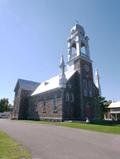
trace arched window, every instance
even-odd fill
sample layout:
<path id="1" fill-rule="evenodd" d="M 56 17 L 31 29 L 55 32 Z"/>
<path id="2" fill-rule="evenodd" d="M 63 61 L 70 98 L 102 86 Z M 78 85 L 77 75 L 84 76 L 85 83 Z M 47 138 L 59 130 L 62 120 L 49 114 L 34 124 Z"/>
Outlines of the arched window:
<path id="1" fill-rule="evenodd" d="M 87 96 L 87 79 L 84 79 L 83 82 L 83 92 L 84 96 Z"/>
<path id="2" fill-rule="evenodd" d="M 76 43 L 74 42 L 71 47 L 71 54 L 72 58 L 75 57 L 76 53 Z"/>
<path id="3" fill-rule="evenodd" d="M 66 102 L 69 102 L 69 93 L 67 91 L 66 95 L 66 99 L 65 97 Z"/>
<path id="4" fill-rule="evenodd" d="M 53 100 L 53 111 L 57 111 L 57 95 L 54 95 Z"/>
<path id="5" fill-rule="evenodd" d="M 80 49 L 82 55 L 85 55 L 86 54 L 85 50 L 85 46 L 81 47 L 81 51 Z"/>
<path id="6" fill-rule="evenodd" d="M 89 95 L 91 98 L 93 93 L 92 90 L 93 85 L 92 81 L 89 81 L 88 85 L 89 89 Z"/>
<path id="7" fill-rule="evenodd" d="M 46 100 L 44 99 L 43 104 L 44 108 L 46 105 Z"/>
<path id="8" fill-rule="evenodd" d="M 74 102 L 74 94 L 72 93 L 68 93 L 67 91 L 66 96 L 66 102 Z"/>
<path id="9" fill-rule="evenodd" d="M 70 95 L 70 100 L 73 104 L 74 100 L 74 94 L 72 92 Z"/>
<path id="10" fill-rule="evenodd" d="M 46 99 L 44 97 L 43 104 L 43 113 L 46 113 Z"/>

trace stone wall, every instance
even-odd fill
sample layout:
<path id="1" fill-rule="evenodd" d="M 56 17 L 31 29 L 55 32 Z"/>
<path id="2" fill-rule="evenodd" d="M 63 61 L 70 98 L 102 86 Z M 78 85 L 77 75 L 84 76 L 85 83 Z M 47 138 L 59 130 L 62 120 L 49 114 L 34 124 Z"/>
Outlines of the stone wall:
<path id="1" fill-rule="evenodd" d="M 28 103 L 28 97 L 31 95 L 32 91 L 26 90 L 21 90 L 20 98 L 20 102 L 19 113 L 18 119 L 27 119 L 28 111 L 29 104 Z"/>
<path id="2" fill-rule="evenodd" d="M 12 116 L 13 119 L 18 119 L 19 114 L 20 102 L 21 89 L 18 89 L 16 93 L 15 91 L 14 104 L 14 106 Z"/>
<path id="3" fill-rule="evenodd" d="M 66 88 L 64 92 L 63 105 L 63 120 L 79 120 L 80 118 L 80 110 L 81 112 L 80 107 L 80 91 L 79 87 L 80 89 L 79 80 L 79 74 L 77 71 L 74 75 L 74 76 L 71 77 L 67 83 Z"/>
<path id="4" fill-rule="evenodd" d="M 28 115 L 28 119 L 41 120 L 62 120 L 62 96 L 63 92 L 62 94 L 62 89 L 55 89 L 57 90 L 53 90 L 49 92 L 45 92 L 45 95 L 44 93 L 37 95 L 29 97 L 29 106 Z"/>
<path id="5" fill-rule="evenodd" d="M 27 111 L 29 106 L 28 103 L 28 98 L 32 92 L 33 91 L 28 90 L 24 90 L 19 87 L 18 88 L 16 92 L 15 91 L 14 106 L 12 116 L 12 118 L 17 119 L 26 119 L 27 117 Z"/>
<path id="6" fill-rule="evenodd" d="M 98 95 L 97 90 L 95 87 L 93 80 L 93 73 L 92 66 L 92 62 L 88 60 L 89 61 L 82 59 L 84 58 L 80 58 L 76 60 L 74 64 L 75 69 L 79 72 L 79 78 L 80 88 L 79 86 L 80 92 L 80 101 L 81 115 L 80 115 L 82 120 L 85 120 L 88 116 L 88 118 L 92 118 L 91 119 L 96 117 L 96 114 L 98 114 L 98 109 L 96 109 L 95 104 L 95 99 Z"/>

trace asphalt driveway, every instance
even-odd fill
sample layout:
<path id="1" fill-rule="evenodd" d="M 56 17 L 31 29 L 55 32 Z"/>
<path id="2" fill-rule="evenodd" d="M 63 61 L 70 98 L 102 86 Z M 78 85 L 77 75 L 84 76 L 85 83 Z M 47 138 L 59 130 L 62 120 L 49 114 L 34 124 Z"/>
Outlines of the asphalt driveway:
<path id="1" fill-rule="evenodd" d="M 120 135 L 116 135 L 100 133 L 81 130 L 80 129 L 76 129 L 61 127 L 51 125 L 43 124 L 35 124 L 22 122 L 18 121 L 14 121 L 2 119 L 0 119 L 0 130 L 3 130 L 19 142 L 26 146 L 30 151 L 32 155 L 33 159 L 120 159 Z"/>

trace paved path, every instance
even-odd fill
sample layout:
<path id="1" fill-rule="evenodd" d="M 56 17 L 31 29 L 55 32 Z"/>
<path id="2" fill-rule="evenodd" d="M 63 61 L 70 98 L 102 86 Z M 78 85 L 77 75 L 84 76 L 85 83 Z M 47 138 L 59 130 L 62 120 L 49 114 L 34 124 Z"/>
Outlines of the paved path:
<path id="1" fill-rule="evenodd" d="M 2 119 L 0 119 L 0 129 L 5 131 L 6 132 L 16 140 L 24 145 L 31 151 L 33 159 L 120 159 L 120 135 L 115 135 L 100 133 L 86 131 L 78 129 L 66 128 L 64 127 L 52 126 L 44 124 L 36 124 L 26 123 L 18 121 L 13 121 Z"/>

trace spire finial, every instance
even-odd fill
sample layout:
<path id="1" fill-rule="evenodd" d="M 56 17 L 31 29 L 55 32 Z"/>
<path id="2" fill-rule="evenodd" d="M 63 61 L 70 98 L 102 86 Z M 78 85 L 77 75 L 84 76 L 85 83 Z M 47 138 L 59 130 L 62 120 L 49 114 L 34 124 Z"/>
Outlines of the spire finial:
<path id="1" fill-rule="evenodd" d="M 59 83 L 61 87 L 65 88 L 66 87 L 66 83 L 67 79 L 66 81 L 65 70 L 65 64 L 63 55 L 62 54 L 60 61 L 60 65 L 59 66 L 61 70 L 61 73 L 59 77 Z"/>
<path id="2" fill-rule="evenodd" d="M 98 89 L 99 93 L 100 97 L 101 96 L 101 92 L 100 79 L 99 72 L 97 68 L 96 67 L 95 74 L 95 84 Z"/>
<path id="3" fill-rule="evenodd" d="M 64 74 L 65 70 L 65 64 L 63 55 L 61 55 L 60 64 L 59 66 L 62 71 L 62 74 Z"/>

